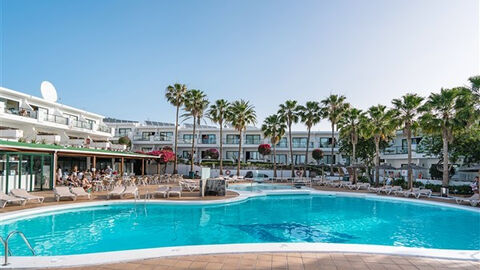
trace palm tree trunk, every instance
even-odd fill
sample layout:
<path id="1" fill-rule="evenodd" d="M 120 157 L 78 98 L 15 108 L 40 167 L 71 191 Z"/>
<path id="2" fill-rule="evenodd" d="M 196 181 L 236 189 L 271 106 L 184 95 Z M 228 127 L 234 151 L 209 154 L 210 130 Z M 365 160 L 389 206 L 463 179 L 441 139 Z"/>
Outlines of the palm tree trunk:
<path id="1" fill-rule="evenodd" d="M 412 138 L 410 125 L 406 127 L 407 137 L 407 143 L 408 151 L 407 155 L 408 169 L 408 183 L 409 189 L 412 189 L 413 187 L 413 174 L 411 165 L 412 161 L 412 142 L 411 144 Z"/>
<path id="2" fill-rule="evenodd" d="M 177 149 L 178 131 L 178 120 L 179 110 L 180 106 L 177 106 L 176 111 L 176 118 L 174 143 L 174 149 L 175 157 L 174 161 L 173 174 L 174 174 L 178 173 L 177 168 Z"/>
<path id="3" fill-rule="evenodd" d="M 295 176 L 294 172 L 294 168 L 293 151 L 292 141 L 291 128 L 291 123 L 290 121 L 288 126 L 289 130 L 289 147 L 290 151 L 291 165 L 291 177 L 293 178 Z"/>
<path id="4" fill-rule="evenodd" d="M 221 119 L 219 123 L 220 125 L 220 155 L 219 153 L 220 162 L 219 175 L 223 175 L 223 122 Z"/>
<path id="5" fill-rule="evenodd" d="M 379 185 L 379 175 L 380 167 L 379 169 L 380 161 L 380 153 L 379 148 L 380 138 L 375 137 L 375 186 L 378 187 Z"/>
<path id="6" fill-rule="evenodd" d="M 242 132 L 240 129 L 239 134 L 239 143 L 238 154 L 237 171 L 237 176 L 240 176 L 240 172 L 241 158 L 242 154 L 241 156 L 242 144 Z"/>
<path id="7" fill-rule="evenodd" d="M 333 176 L 334 174 L 334 166 L 333 168 L 334 152 L 335 143 L 334 132 L 334 124 L 332 121 L 331 128 L 331 141 L 332 139 L 331 148 L 331 158 L 330 175 Z"/>
<path id="8" fill-rule="evenodd" d="M 353 170 L 353 179 L 352 183 L 355 184 L 357 183 L 357 169 L 355 165 L 356 165 L 356 143 L 352 143 L 352 160 L 351 162 Z"/>
<path id="9" fill-rule="evenodd" d="M 191 155 L 191 170 L 189 171 L 193 172 L 194 168 L 194 156 L 195 158 L 194 149 L 195 139 L 196 123 L 196 117 L 193 117 L 193 134 L 192 138 Z"/>
<path id="10" fill-rule="evenodd" d="M 307 171 L 308 157 L 309 149 L 310 135 L 311 127 L 307 127 L 307 141 L 305 157 L 304 172 L 303 176 L 306 177 L 307 175 Z"/>
<path id="11" fill-rule="evenodd" d="M 273 175 L 274 179 L 275 178 L 277 177 L 276 164 L 276 145 L 277 144 L 273 143 L 273 172 L 274 170 Z M 275 138 L 275 133 L 274 136 Z"/>
<path id="12" fill-rule="evenodd" d="M 444 128 L 442 132 L 443 146 L 443 173 L 442 186 L 444 187 L 448 187 L 449 183 L 449 166 L 448 147 L 448 137 L 447 130 Z"/>

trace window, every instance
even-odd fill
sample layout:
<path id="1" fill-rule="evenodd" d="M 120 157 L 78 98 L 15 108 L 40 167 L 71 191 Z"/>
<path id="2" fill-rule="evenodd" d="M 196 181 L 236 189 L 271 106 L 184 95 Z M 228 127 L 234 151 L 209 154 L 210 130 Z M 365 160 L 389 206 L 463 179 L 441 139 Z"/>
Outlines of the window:
<path id="1" fill-rule="evenodd" d="M 5 111 L 10 113 L 17 114 L 19 110 L 19 102 L 17 101 L 1 98 L 0 97 L 0 102 L 4 102 L 5 104 Z"/>
<path id="2" fill-rule="evenodd" d="M 413 138 L 411 139 L 412 141 L 412 146 L 414 146 L 418 144 L 420 144 L 421 138 Z M 406 149 L 407 147 L 408 149 L 407 139 L 402 139 L 402 148 Z"/>
<path id="3" fill-rule="evenodd" d="M 96 121 L 95 120 L 87 119 L 86 120 L 87 122 L 90 127 L 88 128 L 93 128 L 93 127 L 96 123 Z"/>
<path id="4" fill-rule="evenodd" d="M 239 144 L 239 137 L 240 139 L 239 135 L 235 134 L 230 134 L 226 135 L 226 144 Z"/>
<path id="5" fill-rule="evenodd" d="M 158 135 L 159 141 L 172 141 L 173 139 L 173 132 L 159 132 Z"/>
<path id="6" fill-rule="evenodd" d="M 117 136 L 121 137 L 126 136 L 128 136 L 128 133 L 131 132 L 131 128 L 118 128 L 117 132 Z"/>
<path id="7" fill-rule="evenodd" d="M 284 137 L 282 138 L 281 138 L 277 145 L 277 147 L 282 148 L 286 148 L 287 146 L 287 139 L 288 138 Z"/>
<path id="8" fill-rule="evenodd" d="M 237 160 L 238 156 L 238 151 L 227 151 L 226 154 L 226 159 L 230 159 Z"/>
<path id="9" fill-rule="evenodd" d="M 287 155 L 285 154 L 277 154 L 276 157 L 276 163 L 281 164 L 287 164 Z M 273 163 L 273 160 L 272 161 Z"/>
<path id="10" fill-rule="evenodd" d="M 260 155 L 258 151 L 247 151 L 246 154 L 246 160 L 260 160 Z"/>
<path id="11" fill-rule="evenodd" d="M 191 157 L 190 152 L 188 151 L 183 151 L 182 153 L 182 157 L 186 159 L 192 158 Z"/>
<path id="12" fill-rule="evenodd" d="M 245 144 L 260 144 L 261 140 L 261 136 L 259 135 L 246 135 L 246 139 Z"/>
<path id="13" fill-rule="evenodd" d="M 186 143 L 192 143 L 193 138 L 193 134 L 183 134 L 183 142 Z"/>
<path id="14" fill-rule="evenodd" d="M 154 132 L 142 132 L 142 140 L 150 140 L 150 136 L 153 136 L 154 134 Z"/>
<path id="15" fill-rule="evenodd" d="M 333 157 L 333 161 L 332 159 L 332 155 L 323 155 L 325 156 L 321 159 L 321 163 L 328 164 L 335 164 L 336 162 L 336 158 L 334 154 Z"/>
<path id="16" fill-rule="evenodd" d="M 66 117 L 71 121 L 78 121 L 78 116 L 73 115 L 69 114 L 65 114 Z"/>
<path id="17" fill-rule="evenodd" d="M 296 165 L 300 164 L 304 164 L 305 162 L 305 155 L 299 154 L 301 155 L 294 155 L 294 161 Z"/>
<path id="18" fill-rule="evenodd" d="M 204 144 L 216 144 L 216 135 L 214 134 L 204 134 L 202 135 L 201 136 L 201 143 Z"/>
<path id="19" fill-rule="evenodd" d="M 151 151 L 153 149 L 149 147 L 143 147 L 142 146 L 141 151 L 146 153 Z"/>
<path id="20" fill-rule="evenodd" d="M 319 147 L 323 148 L 327 148 L 331 147 L 332 141 L 331 137 L 321 137 L 320 139 L 320 143 Z"/>
<path id="21" fill-rule="evenodd" d="M 296 137 L 292 138 L 292 143 L 294 148 L 306 148 L 307 142 L 307 138 L 305 137 Z"/>

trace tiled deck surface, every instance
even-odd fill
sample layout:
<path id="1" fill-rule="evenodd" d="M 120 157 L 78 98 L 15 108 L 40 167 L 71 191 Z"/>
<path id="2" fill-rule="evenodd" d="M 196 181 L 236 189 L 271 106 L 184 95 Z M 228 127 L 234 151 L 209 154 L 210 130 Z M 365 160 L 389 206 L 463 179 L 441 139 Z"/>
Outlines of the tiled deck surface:
<path id="1" fill-rule="evenodd" d="M 363 254 L 321 253 L 247 253 L 243 254 L 229 254 L 173 257 L 143 260 L 125 263 L 120 263 L 87 267 L 67 268 L 70 270 L 74 269 L 79 270 L 92 270 L 97 269 L 101 270 L 116 269 L 149 270 L 200 269 L 204 270 L 225 269 L 233 269 L 244 270 L 257 269 L 268 270 L 272 269 L 307 270 L 321 269 L 328 270 L 347 270 L 354 269 L 381 270 L 385 269 L 412 270 L 436 270 L 451 269 L 474 270 L 480 269 L 480 262 L 444 260 L 414 257 L 409 257 Z"/>

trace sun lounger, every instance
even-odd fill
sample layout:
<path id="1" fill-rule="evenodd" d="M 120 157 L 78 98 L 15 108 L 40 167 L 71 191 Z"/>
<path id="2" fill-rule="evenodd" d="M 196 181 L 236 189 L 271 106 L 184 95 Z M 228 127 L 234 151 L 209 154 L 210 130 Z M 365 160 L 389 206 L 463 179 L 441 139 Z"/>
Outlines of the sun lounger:
<path id="1" fill-rule="evenodd" d="M 87 192 L 81 187 L 72 187 L 71 190 L 71 192 L 77 196 L 77 197 L 82 196 L 87 196 L 88 199 L 91 199 L 91 194 Z"/>
<path id="2" fill-rule="evenodd" d="M 27 192 L 26 190 L 22 189 L 12 189 L 9 194 L 9 195 L 20 198 L 25 199 L 27 202 L 32 201 L 36 201 L 39 203 L 43 203 L 44 199 L 44 197 L 33 195 Z"/>
<path id="3" fill-rule="evenodd" d="M 0 208 L 4 208 L 7 204 L 8 203 L 18 203 L 21 205 L 25 205 L 26 201 L 25 199 L 15 197 L 7 195 L 2 192 L 0 194 Z"/>
<path id="4" fill-rule="evenodd" d="M 457 204 L 462 204 L 466 203 L 472 205 L 470 206 L 475 206 L 479 204 L 480 200 L 480 194 L 478 193 L 475 194 L 471 196 L 472 197 L 466 198 L 456 197 L 455 200 Z"/>
<path id="5" fill-rule="evenodd" d="M 154 193 L 154 195 L 161 194 L 165 198 L 167 197 L 168 191 L 171 189 L 167 186 L 159 186 L 157 190 Z"/>
<path id="6" fill-rule="evenodd" d="M 187 190 L 190 192 L 192 192 L 196 190 L 198 191 L 200 188 L 200 186 L 199 181 L 193 180 L 180 180 L 179 183 L 183 190 Z"/>
<path id="7" fill-rule="evenodd" d="M 76 195 L 70 192 L 69 187 L 65 186 L 59 186 L 54 188 L 54 196 L 57 202 L 62 198 L 71 198 L 74 202 L 76 199 Z"/>
<path id="8" fill-rule="evenodd" d="M 121 186 L 115 186 L 112 191 L 109 192 L 107 196 L 107 199 L 110 199 L 110 197 L 115 196 L 121 197 L 124 191 L 125 191 L 125 187 Z"/>
<path id="9" fill-rule="evenodd" d="M 368 189 L 370 186 L 370 184 L 368 183 L 355 183 L 357 184 L 352 184 L 344 185 L 344 187 L 346 187 L 352 190 Z"/>
<path id="10" fill-rule="evenodd" d="M 138 197 L 138 188 L 135 186 L 127 186 L 120 196 L 122 198 L 126 195 L 133 195 L 136 200 Z"/>
<path id="11" fill-rule="evenodd" d="M 396 194 L 396 192 L 402 191 L 403 190 L 401 186 L 389 186 L 385 188 L 380 191 L 380 193 L 382 192 L 388 195 L 390 195 L 392 192 Z"/>
<path id="12" fill-rule="evenodd" d="M 167 194 L 167 197 L 170 197 L 170 194 L 176 194 L 180 197 L 181 197 L 182 189 L 182 187 L 180 186 L 176 186 L 171 188 L 170 189 Z"/>
<path id="13" fill-rule="evenodd" d="M 429 197 L 431 196 L 432 192 L 430 189 L 426 189 L 414 188 L 412 190 L 408 190 L 401 192 L 397 192 L 396 194 L 398 193 L 403 195 L 406 197 L 410 197 L 411 195 L 418 199 L 419 198 L 422 196 Z"/>

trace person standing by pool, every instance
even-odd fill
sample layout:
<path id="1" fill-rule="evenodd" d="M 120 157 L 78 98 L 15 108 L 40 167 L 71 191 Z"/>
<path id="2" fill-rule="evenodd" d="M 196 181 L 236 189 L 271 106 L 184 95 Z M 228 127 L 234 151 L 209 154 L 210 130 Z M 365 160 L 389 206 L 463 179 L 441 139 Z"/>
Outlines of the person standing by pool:
<path id="1" fill-rule="evenodd" d="M 479 176 L 476 176 L 473 183 L 471 185 L 472 190 L 474 194 L 476 193 L 480 193 L 479 192 L 480 179 Z"/>

